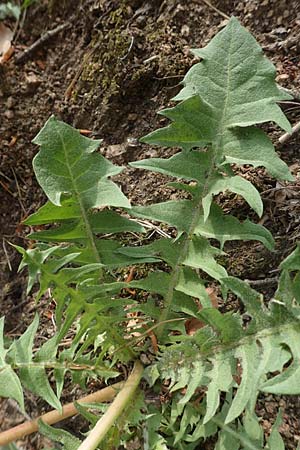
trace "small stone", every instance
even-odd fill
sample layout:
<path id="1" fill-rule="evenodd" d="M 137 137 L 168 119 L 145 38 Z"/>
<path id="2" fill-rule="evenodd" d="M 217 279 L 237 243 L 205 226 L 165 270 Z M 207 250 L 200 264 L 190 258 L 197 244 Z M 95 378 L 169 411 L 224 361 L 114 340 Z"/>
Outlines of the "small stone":
<path id="1" fill-rule="evenodd" d="M 55 100 L 56 98 L 56 93 L 48 90 L 47 92 L 46 90 L 46 93 L 49 99 L 50 98 L 51 100 Z"/>
<path id="2" fill-rule="evenodd" d="M 11 119 L 14 117 L 14 112 L 11 110 L 7 110 L 4 112 L 4 116 L 8 119 L 10 120 Z"/>
<path id="3" fill-rule="evenodd" d="M 289 75 L 287 74 L 281 74 L 276 77 L 276 81 L 280 81 L 289 79 Z"/>
<path id="4" fill-rule="evenodd" d="M 136 20 L 136 25 L 139 27 L 144 27 L 146 23 L 146 21 L 147 19 L 145 15 L 141 15 L 137 17 Z"/>
<path id="5" fill-rule="evenodd" d="M 136 113 L 132 113 L 128 114 L 128 121 L 129 121 L 133 122 L 137 120 L 138 116 Z"/>
<path id="6" fill-rule="evenodd" d="M 184 24 L 183 26 L 182 24 L 181 31 L 181 35 L 185 37 L 188 37 L 190 33 L 190 29 L 188 25 Z"/>
<path id="7" fill-rule="evenodd" d="M 137 139 L 132 137 L 128 137 L 127 140 L 127 146 L 132 147 L 136 147 L 140 144 L 139 143 Z"/>
<path id="8" fill-rule="evenodd" d="M 25 79 L 27 87 L 27 92 L 32 93 L 34 93 L 38 87 L 41 83 L 41 81 L 34 73 L 30 73 L 25 75 Z"/>
<path id="9" fill-rule="evenodd" d="M 9 96 L 6 102 L 6 105 L 8 109 L 11 109 L 13 106 L 14 102 L 13 97 L 10 96 L 10 98 Z"/>

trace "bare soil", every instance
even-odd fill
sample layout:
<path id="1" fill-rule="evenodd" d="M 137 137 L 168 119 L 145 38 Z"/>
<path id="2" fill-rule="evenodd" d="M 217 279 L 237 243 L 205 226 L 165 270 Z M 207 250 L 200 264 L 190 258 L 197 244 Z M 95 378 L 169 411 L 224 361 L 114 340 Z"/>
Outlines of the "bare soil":
<path id="1" fill-rule="evenodd" d="M 1 138 L 0 161 L 0 227 L 1 231 L 0 314 L 6 317 L 6 332 L 11 336 L 17 336 L 24 331 L 32 319 L 36 309 L 33 296 L 26 296 L 26 274 L 16 274 L 20 258 L 9 242 L 26 246 L 25 237 L 28 229 L 21 224 L 22 220 L 38 208 L 45 200 L 35 180 L 32 169 L 32 159 L 38 150 L 31 141 L 51 114 L 80 129 L 90 130 L 89 135 L 103 138 L 102 153 L 116 163 L 125 165 L 131 161 L 148 157 L 170 155 L 173 151 L 160 148 L 151 148 L 138 142 L 141 136 L 165 123 L 165 119 L 157 116 L 157 111 L 171 104 L 171 99 L 180 89 L 179 84 L 187 70 L 195 61 L 189 51 L 190 47 L 204 47 L 226 22 L 226 16 L 235 15 L 254 35 L 278 70 L 278 83 L 292 91 L 295 98 L 291 104 L 282 105 L 292 123 L 299 121 L 300 105 L 299 35 L 300 29 L 300 0 L 190 0 L 119 0 L 52 0 L 36 2 L 28 8 L 17 26 L 14 43 L 15 53 L 6 63 L 0 66 L 0 134 Z M 233 243 L 227 246 L 229 272 L 242 278 L 254 280 L 253 285 L 268 297 L 274 293 L 274 285 L 263 280 L 276 277 L 279 263 L 294 248 L 299 235 L 299 181 L 292 185 L 278 184 L 263 171 L 246 168 L 242 172 L 261 190 L 266 212 L 261 221 L 273 234 L 277 242 L 275 254 L 270 253 L 259 244 Z M 297 397 L 275 397 L 270 395 L 261 398 L 257 411 L 267 432 L 271 429 L 279 408 L 283 409 L 284 422 L 281 429 L 287 449 L 295 449 L 300 438 L 300 403 Z M 165 178 L 127 168 L 118 181 L 134 204 L 161 201 L 177 193 L 165 187 Z M 283 145 L 277 143 L 281 131 L 270 126 L 269 131 L 280 154 L 297 177 L 299 170 L 299 133 Z M 0 415 L 0 430 L 6 429 L 24 420 L 14 401 L 2 400 Z M 64 23 L 68 24 L 67 28 L 46 41 L 23 62 L 16 61 L 21 53 L 45 33 Z M 241 199 L 231 196 L 219 198 L 225 210 L 235 210 L 241 218 L 253 214 Z M 42 317 L 41 341 L 52 334 L 51 314 L 45 301 Z M 28 394 L 26 398 L 27 413 L 33 418 L 44 411 L 45 405 Z M 36 436 L 25 440 L 19 447 L 28 450 L 50 447 L 49 443 Z M 66 425 L 67 429 L 77 432 L 84 430 L 84 423 L 75 418 Z M 71 388 L 65 392 L 63 401 L 70 401 L 79 396 Z M 14 22 L 7 20 L 6 25 L 14 27 Z"/>

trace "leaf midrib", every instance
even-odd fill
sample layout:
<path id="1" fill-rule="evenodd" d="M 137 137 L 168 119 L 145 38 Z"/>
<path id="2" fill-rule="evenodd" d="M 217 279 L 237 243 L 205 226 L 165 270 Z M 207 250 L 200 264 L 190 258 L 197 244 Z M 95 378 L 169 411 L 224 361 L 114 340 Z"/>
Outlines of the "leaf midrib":
<path id="1" fill-rule="evenodd" d="M 218 152 L 218 146 L 221 146 L 225 128 L 225 122 L 230 86 L 230 75 L 231 53 L 229 50 L 229 55 L 227 69 L 227 87 L 226 91 L 227 93 L 220 123 L 219 133 L 217 129 L 217 141 L 215 146 L 212 146 L 212 151 L 213 153 L 211 163 L 205 183 L 197 199 L 197 205 L 194 214 L 192 218 L 190 227 L 188 232 L 181 252 L 178 257 L 177 263 L 173 270 L 165 299 L 165 307 L 162 313 L 160 321 L 159 321 L 162 325 L 158 330 L 158 336 L 162 334 L 164 326 L 163 325 L 167 318 L 172 305 L 175 288 L 178 282 L 179 275 L 181 266 L 188 253 L 188 249 L 190 241 L 193 235 L 200 216 L 203 210 L 202 201 L 208 191 L 211 179 L 214 175 L 215 171 L 214 165 Z M 230 50 L 232 46 L 232 34 L 229 45 Z"/>
<path id="2" fill-rule="evenodd" d="M 88 215 L 83 202 L 80 195 L 80 191 L 77 186 L 76 181 L 74 177 L 71 169 L 72 165 L 69 160 L 67 149 L 62 135 L 58 129 L 57 132 L 61 143 L 64 154 L 67 168 L 68 168 L 69 176 L 74 192 L 76 198 L 79 205 L 82 217 L 84 223 L 87 236 L 96 261 L 98 263 L 102 263 L 97 249 L 95 240 L 91 225 L 88 219 Z M 101 276 L 102 278 L 102 272 L 99 268 Z"/>

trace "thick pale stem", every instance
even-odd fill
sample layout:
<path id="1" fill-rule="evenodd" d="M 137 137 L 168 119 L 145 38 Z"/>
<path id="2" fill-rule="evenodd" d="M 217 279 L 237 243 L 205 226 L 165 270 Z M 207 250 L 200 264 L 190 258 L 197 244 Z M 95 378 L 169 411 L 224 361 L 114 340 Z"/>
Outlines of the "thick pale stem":
<path id="1" fill-rule="evenodd" d="M 38 431 L 38 421 L 41 420 L 49 425 L 54 424 L 79 413 L 74 403 L 64 405 L 61 412 L 56 410 L 51 411 L 33 420 L 24 423 L 0 433 L 0 446 L 3 446 Z M 124 385 L 125 383 L 121 382 L 100 390 L 78 400 L 78 403 L 84 404 L 85 403 L 98 403 L 111 401 Z"/>
<path id="2" fill-rule="evenodd" d="M 143 373 L 143 365 L 138 361 L 136 361 L 134 368 L 130 376 L 129 376 L 122 389 L 117 395 L 115 399 L 106 412 L 99 420 L 88 436 L 79 447 L 78 450 L 95 450 L 99 444 L 103 439 L 109 430 L 120 416 L 131 399 L 134 393 L 137 388 Z"/>

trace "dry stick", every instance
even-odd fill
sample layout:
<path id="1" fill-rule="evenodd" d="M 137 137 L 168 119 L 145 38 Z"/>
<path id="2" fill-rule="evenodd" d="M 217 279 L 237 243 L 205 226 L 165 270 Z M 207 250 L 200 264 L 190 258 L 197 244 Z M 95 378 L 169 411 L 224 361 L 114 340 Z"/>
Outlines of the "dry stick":
<path id="1" fill-rule="evenodd" d="M 195 0 L 198 4 L 200 1 L 203 2 L 212 9 L 219 14 L 224 18 L 229 20 L 230 18 L 230 17 L 211 4 L 208 0 Z"/>
<path id="2" fill-rule="evenodd" d="M 288 89 L 281 86 L 280 85 L 280 90 L 282 90 L 287 93 L 291 95 L 289 96 L 292 96 L 294 100 L 300 100 L 300 92 L 296 91 L 292 89 Z M 284 101 L 280 101 L 282 102 L 278 102 L 280 103 L 284 103 Z"/>
<path id="3" fill-rule="evenodd" d="M 243 280 L 245 281 L 251 285 L 256 286 L 263 286 L 277 283 L 279 279 L 279 277 L 271 277 L 269 278 L 262 279 L 260 280 L 255 280 L 247 279 Z"/>
<path id="4" fill-rule="evenodd" d="M 294 134 L 300 130 L 300 122 L 299 122 L 294 126 L 293 125 L 292 129 L 291 133 L 286 133 L 282 135 L 279 139 L 279 141 L 282 145 L 284 143 Z"/>
<path id="5" fill-rule="evenodd" d="M 117 395 L 115 399 L 106 412 L 98 421 L 87 437 L 78 448 L 78 450 L 95 450 L 110 429 L 121 414 L 127 405 L 138 386 L 144 369 L 140 361 L 136 361 L 132 372 L 125 383 L 123 388 Z"/>
<path id="6" fill-rule="evenodd" d="M 70 22 L 66 22 L 56 27 L 55 29 L 48 31 L 44 34 L 21 54 L 15 58 L 16 63 L 22 63 L 26 61 L 31 55 L 33 53 L 42 45 L 49 40 L 59 33 L 61 31 L 71 26 Z"/>
<path id="7" fill-rule="evenodd" d="M 38 420 L 41 420 L 49 425 L 56 423 L 79 413 L 73 403 L 69 403 L 62 407 L 62 412 L 55 410 L 53 410 L 33 420 L 28 421 L 10 429 L 0 433 L 0 447 L 22 438 L 37 431 L 38 431 Z M 79 400 L 78 403 L 82 404 L 86 403 L 107 402 L 112 400 L 120 389 L 124 386 L 124 382 L 120 382 L 88 395 Z"/>
<path id="8" fill-rule="evenodd" d="M 76 72 L 73 78 L 67 88 L 64 95 L 66 100 L 70 98 L 72 94 L 76 84 L 80 77 L 87 63 L 95 51 L 95 50 L 99 48 L 100 44 L 99 41 L 93 48 L 89 49 L 85 55 L 84 54 L 83 60 Z"/>

